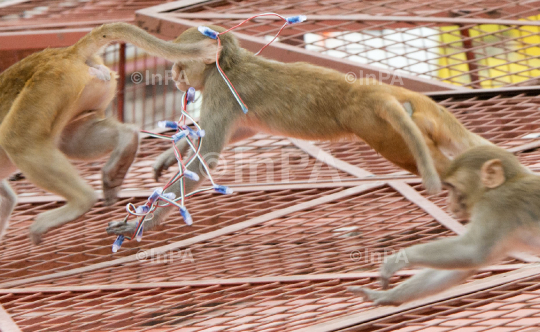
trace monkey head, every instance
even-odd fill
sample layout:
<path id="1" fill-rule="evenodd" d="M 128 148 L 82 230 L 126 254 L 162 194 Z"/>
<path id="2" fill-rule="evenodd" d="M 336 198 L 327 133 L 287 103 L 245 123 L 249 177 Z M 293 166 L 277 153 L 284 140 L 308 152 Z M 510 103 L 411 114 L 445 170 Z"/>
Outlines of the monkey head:
<path id="1" fill-rule="evenodd" d="M 221 46 L 217 55 L 215 54 L 212 58 L 202 59 L 192 59 L 181 62 L 176 62 L 172 68 L 172 77 L 175 82 L 178 89 L 185 92 L 189 87 L 193 87 L 199 91 L 203 91 L 205 78 L 210 71 L 215 70 L 216 58 L 219 58 L 221 69 L 226 70 L 232 67 L 234 63 L 239 61 L 238 57 L 242 52 L 239 46 L 237 38 L 231 33 L 220 35 Z M 202 41 L 211 39 L 200 32 L 195 27 L 187 30 L 174 40 L 175 43 L 182 44 L 193 44 Z M 225 28 L 209 24 L 209 28 L 219 33 L 225 31 Z M 217 40 L 213 41 L 217 44 Z"/>
<path id="2" fill-rule="evenodd" d="M 512 180 L 521 175 L 528 174 L 528 170 L 522 166 L 514 155 L 507 151 L 501 148 L 493 146 L 480 146 L 468 150 L 453 160 L 443 176 L 443 184 L 449 192 L 448 203 L 450 212 L 459 218 L 469 218 L 472 210 L 475 204 L 482 199 L 487 192 L 495 190 L 507 181 Z"/>

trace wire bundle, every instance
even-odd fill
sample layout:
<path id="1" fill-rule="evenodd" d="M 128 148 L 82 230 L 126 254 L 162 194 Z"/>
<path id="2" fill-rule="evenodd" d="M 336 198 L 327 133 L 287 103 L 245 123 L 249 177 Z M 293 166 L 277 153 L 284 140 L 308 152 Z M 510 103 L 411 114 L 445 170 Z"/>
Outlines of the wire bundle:
<path id="1" fill-rule="evenodd" d="M 134 233 L 131 237 L 122 235 L 118 235 L 112 247 L 112 252 L 117 252 L 126 238 L 130 240 L 134 238 L 139 242 L 141 241 L 143 232 L 143 221 L 148 217 L 152 219 L 154 210 L 158 208 L 173 205 L 178 208 L 184 220 L 187 225 L 192 225 L 193 221 L 191 216 L 185 206 L 185 199 L 198 193 L 212 189 L 219 193 L 226 194 L 231 194 L 232 190 L 225 186 L 216 184 L 211 176 L 209 168 L 204 159 L 200 155 L 200 150 L 205 132 L 193 118 L 187 113 L 186 108 L 189 103 L 194 101 L 195 97 L 195 89 L 191 87 L 182 97 L 182 109 L 180 118 L 177 122 L 171 121 L 161 121 L 157 124 L 163 128 L 173 129 L 177 131 L 174 135 L 167 135 L 154 133 L 146 131 L 140 131 L 152 137 L 170 140 L 172 143 L 179 168 L 178 172 L 173 176 L 163 188 L 156 188 L 144 204 L 136 207 L 133 203 L 128 203 L 126 207 L 128 214 L 123 221 L 126 223 L 131 216 L 138 218 L 138 224 Z M 203 166 L 213 187 L 200 189 L 190 193 L 186 194 L 185 189 L 185 184 L 186 178 L 193 181 L 199 181 L 198 174 L 187 169 L 187 168 L 197 157 Z M 189 146 L 192 149 L 193 153 L 189 159 L 184 161 L 176 143 L 182 139 L 186 139 Z M 163 192 L 177 181 L 180 181 L 180 196 L 176 199 L 176 194 L 172 192 Z M 194 129 L 186 125 L 186 119 L 190 119 L 196 129 Z"/>

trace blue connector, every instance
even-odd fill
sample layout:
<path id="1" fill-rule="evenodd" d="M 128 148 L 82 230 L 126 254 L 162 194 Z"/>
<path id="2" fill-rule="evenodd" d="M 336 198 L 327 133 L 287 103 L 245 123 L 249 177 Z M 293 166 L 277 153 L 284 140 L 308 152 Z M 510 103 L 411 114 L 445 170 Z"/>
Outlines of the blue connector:
<path id="1" fill-rule="evenodd" d="M 176 197 L 175 193 L 170 192 L 168 193 L 163 193 L 162 196 L 171 200 L 175 199 Z"/>
<path id="2" fill-rule="evenodd" d="M 220 185 L 214 185 L 214 187 L 213 187 L 216 192 L 223 194 L 232 194 L 233 192 L 234 191 L 230 188 L 226 186 Z"/>
<path id="3" fill-rule="evenodd" d="M 192 218 L 187 209 L 183 206 L 181 207 L 180 208 L 180 212 L 185 222 L 188 226 L 190 226 L 194 223 L 193 222 Z"/>
<path id="4" fill-rule="evenodd" d="M 294 16 L 286 18 L 287 24 L 291 24 L 300 23 L 306 21 L 307 17 L 304 15 L 297 15 L 299 16 Z"/>
<path id="5" fill-rule="evenodd" d="M 159 121 L 158 123 L 158 127 L 163 128 L 168 128 L 176 130 L 178 130 L 179 127 L 177 122 L 171 121 Z"/>
<path id="6" fill-rule="evenodd" d="M 192 127 L 186 126 L 181 126 L 182 129 L 188 131 L 190 136 L 191 136 L 194 138 L 200 137 L 204 137 L 205 136 L 205 132 L 203 129 L 196 131 L 191 128 Z"/>
<path id="7" fill-rule="evenodd" d="M 136 235 L 136 240 L 137 242 L 141 242 L 143 233 L 143 226 L 142 224 L 139 230 Z"/>
<path id="8" fill-rule="evenodd" d="M 163 191 L 164 190 L 160 187 L 161 188 L 156 188 L 153 192 L 149 197 L 146 204 L 147 206 L 151 206 L 157 199 L 161 194 Z"/>
<path id="9" fill-rule="evenodd" d="M 219 33 L 205 26 L 199 26 L 198 29 L 198 31 L 202 33 L 204 35 L 212 39 L 217 39 Z"/>
<path id="10" fill-rule="evenodd" d="M 121 246 L 125 238 L 124 235 L 118 235 L 118 236 L 114 242 L 112 246 L 112 252 L 115 253 L 116 253 Z"/>
<path id="11" fill-rule="evenodd" d="M 183 130 L 179 132 L 172 136 L 172 138 L 176 144 L 179 140 L 180 140 L 186 137 L 189 133 L 189 131 L 185 130 Z"/>
<path id="12" fill-rule="evenodd" d="M 195 92 L 196 92 L 195 88 L 191 87 L 190 87 L 187 92 L 187 99 L 188 103 L 193 102 L 195 99 Z"/>
<path id="13" fill-rule="evenodd" d="M 186 169 L 184 171 L 185 178 L 186 177 L 191 180 L 195 181 L 199 181 L 199 179 L 200 179 L 198 174 L 194 172 L 190 171 Z"/>
<path id="14" fill-rule="evenodd" d="M 139 214 L 145 214 L 149 212 L 150 208 L 150 207 L 146 205 L 141 205 L 143 206 L 138 206 L 136 209 L 136 213 Z"/>

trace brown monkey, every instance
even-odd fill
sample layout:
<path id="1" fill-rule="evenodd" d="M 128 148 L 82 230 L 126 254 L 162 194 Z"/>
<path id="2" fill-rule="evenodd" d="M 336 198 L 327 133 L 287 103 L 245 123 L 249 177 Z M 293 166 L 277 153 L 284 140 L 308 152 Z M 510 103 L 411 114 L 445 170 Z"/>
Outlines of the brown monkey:
<path id="1" fill-rule="evenodd" d="M 443 184 L 449 189 L 449 211 L 461 218 L 471 218 L 466 233 L 456 237 L 447 238 L 406 248 L 403 252 L 387 257 L 381 269 L 381 277 L 383 289 L 387 288 L 391 276 L 399 270 L 406 267 L 425 267 L 427 268 L 391 290 L 378 291 L 356 286 L 348 289 L 361 295 L 366 299 L 381 305 L 396 305 L 436 293 L 460 283 L 473 274 L 480 268 L 501 260 L 514 251 L 540 251 L 540 176 L 534 174 L 520 164 L 515 156 L 500 148 L 493 146 L 485 146 L 472 148 L 455 159 L 451 164 L 443 176 Z"/>
<path id="2" fill-rule="evenodd" d="M 441 190 L 438 173 L 444 170 L 453 156 L 473 146 L 491 143 L 466 130 L 448 111 L 425 96 L 399 87 L 383 84 L 374 80 L 362 80 L 352 83 L 347 82 L 343 73 L 305 63 L 283 63 L 266 59 L 239 47 L 237 39 L 230 32 L 220 36 L 222 44 L 218 61 L 250 110 L 244 114 L 216 68 L 215 59 L 207 60 L 178 61 L 173 67 L 174 77 L 180 90 L 186 91 L 190 86 L 203 92 L 200 124 L 206 133 L 201 150 L 201 156 L 218 155 L 226 144 L 252 136 L 258 131 L 310 140 L 336 140 L 358 136 L 390 161 L 407 170 L 421 175 L 425 186 L 431 193 Z M 171 148 L 160 156 L 154 165 L 154 173 L 157 180 L 163 170 L 176 163 L 174 152 Z M 181 45 L 189 45 L 209 38 L 193 28 L 187 30 L 174 41 Z M 111 222 L 108 233 L 129 234 L 133 232 L 137 222 Z M 153 219 L 145 220 L 145 229 L 149 229 L 160 222 L 171 211 L 170 207 L 155 210 Z M 201 175 L 199 182 L 186 181 L 186 193 L 193 190 L 205 179 Z M 190 170 L 204 175 L 198 160 L 190 165 Z M 188 145 L 183 139 L 178 146 L 182 154 L 187 151 Z M 179 192 L 179 185 L 175 184 L 166 191 Z M 210 26 L 214 30 L 220 32 L 225 31 L 222 27 Z"/>
<path id="3" fill-rule="evenodd" d="M 97 200 L 94 190 L 80 178 L 68 159 L 95 159 L 112 152 L 111 156 L 102 171 L 105 201 L 108 205 L 115 201 L 118 189 L 135 156 L 138 145 L 138 133 L 136 128 L 105 117 L 104 111 L 114 97 L 116 86 L 116 77 L 95 54 L 104 46 L 113 41 L 125 41 L 142 48 L 153 54 L 174 61 L 185 61 L 196 58 L 213 59 L 218 48 L 209 40 L 188 44 L 178 44 L 163 41 L 134 26 L 123 23 L 105 24 L 95 29 L 71 47 L 59 49 L 47 49 L 26 58 L 6 70 L 0 76 L 0 179 L 5 179 L 18 167 L 30 181 L 42 188 L 66 198 L 68 204 L 57 209 L 40 214 L 30 228 L 30 237 L 34 243 L 39 243 L 42 235 L 50 228 L 59 226 L 78 217 L 89 210 Z M 0 183 L 0 237 L 7 227 L 9 218 L 17 198 L 5 180 Z"/>

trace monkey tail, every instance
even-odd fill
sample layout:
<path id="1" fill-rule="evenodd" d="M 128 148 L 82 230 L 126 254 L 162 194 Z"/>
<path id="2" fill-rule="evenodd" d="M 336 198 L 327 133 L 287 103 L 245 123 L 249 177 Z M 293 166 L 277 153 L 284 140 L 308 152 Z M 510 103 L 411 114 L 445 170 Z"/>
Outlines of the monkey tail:
<path id="1" fill-rule="evenodd" d="M 429 193 L 435 193 L 440 191 L 442 186 L 428 147 L 420 130 L 400 103 L 395 98 L 386 101 L 384 112 L 379 112 L 380 116 L 388 122 L 399 135 L 403 138 L 410 150 L 416 162 L 418 171 L 423 179 L 424 185 Z"/>
<path id="2" fill-rule="evenodd" d="M 210 42 L 216 42 L 210 39 L 188 44 L 178 44 L 171 42 L 162 40 L 153 36 L 144 30 L 130 24 L 121 23 L 114 23 L 106 24 L 94 29 L 71 47 L 75 53 L 79 54 L 82 58 L 88 58 L 97 53 L 103 47 L 114 41 L 121 41 L 129 43 L 143 49 L 152 55 L 164 58 L 173 61 L 183 61 L 202 57 L 204 58 L 215 57 L 217 50 L 217 45 L 213 46 Z"/>

